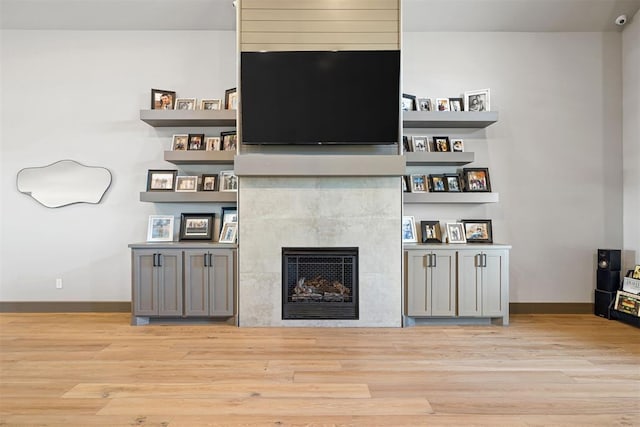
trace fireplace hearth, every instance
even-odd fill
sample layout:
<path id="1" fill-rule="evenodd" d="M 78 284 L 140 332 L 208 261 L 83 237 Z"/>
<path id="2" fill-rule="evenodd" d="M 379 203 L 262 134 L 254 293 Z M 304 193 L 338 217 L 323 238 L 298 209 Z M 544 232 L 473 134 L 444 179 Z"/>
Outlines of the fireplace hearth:
<path id="1" fill-rule="evenodd" d="M 358 248 L 282 248 L 282 261 L 283 265 L 282 278 L 282 319 L 358 319 Z"/>

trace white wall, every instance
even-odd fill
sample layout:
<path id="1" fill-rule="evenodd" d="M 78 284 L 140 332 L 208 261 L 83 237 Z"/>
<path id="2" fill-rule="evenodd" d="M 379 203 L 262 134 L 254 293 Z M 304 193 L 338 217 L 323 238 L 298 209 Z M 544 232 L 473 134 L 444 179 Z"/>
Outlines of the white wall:
<path id="1" fill-rule="evenodd" d="M 464 137 L 466 150 L 476 152 L 475 166 L 488 166 L 494 190 L 500 193 L 500 204 L 454 207 L 426 206 L 410 206 L 404 211 L 420 220 L 432 219 L 491 218 L 494 225 L 494 241 L 512 244 L 510 302 L 592 302 L 595 285 L 595 253 L 597 248 L 606 247 L 620 248 L 622 244 L 621 104 L 621 38 L 619 33 L 405 33 L 403 48 L 404 92 L 426 97 L 454 97 L 467 90 L 491 88 L 491 109 L 499 111 L 499 122 L 481 131 L 430 130 L 410 132 L 431 136 L 439 134 Z"/>
<path id="2" fill-rule="evenodd" d="M 623 152 L 624 194 L 624 251 L 635 251 L 635 264 L 640 264 L 640 12 L 638 12 L 625 28 L 622 34 L 623 108 L 624 112 L 623 121 Z M 633 267 L 632 257 L 625 270 Z"/>
<path id="3" fill-rule="evenodd" d="M 130 301 L 130 257 L 127 244 L 146 240 L 147 215 L 157 213 L 176 213 L 203 209 L 196 206 L 157 205 L 139 202 L 139 192 L 145 190 L 147 169 L 176 167 L 162 160 L 163 150 L 169 149 L 171 135 L 185 129 L 154 129 L 139 120 L 139 109 L 149 109 L 151 88 L 176 90 L 181 97 L 223 98 L 225 89 L 236 86 L 235 32 L 183 32 L 1 31 L 2 97 L 0 163 L 2 220 L 0 301 Z M 20 168 L 45 165 L 67 157 L 88 165 L 107 167 L 113 174 L 113 184 L 100 205 L 81 204 L 57 209 L 47 209 L 16 190 L 15 177 Z M 63 279 L 63 290 L 55 290 L 55 280 L 58 276 Z"/>

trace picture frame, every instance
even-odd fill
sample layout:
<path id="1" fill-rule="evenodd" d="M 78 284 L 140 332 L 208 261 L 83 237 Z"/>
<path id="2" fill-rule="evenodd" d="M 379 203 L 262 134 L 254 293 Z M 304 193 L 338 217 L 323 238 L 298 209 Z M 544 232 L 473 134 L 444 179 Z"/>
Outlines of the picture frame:
<path id="1" fill-rule="evenodd" d="M 234 207 L 222 207 L 221 210 L 221 224 L 224 225 L 225 223 L 232 222 L 238 222 L 238 212 L 237 207 L 233 206 Z"/>
<path id="2" fill-rule="evenodd" d="M 428 98 L 417 98 L 416 102 L 416 106 L 418 111 L 434 111 L 432 99 Z"/>
<path id="3" fill-rule="evenodd" d="M 148 170 L 147 181 L 147 191 L 174 191 L 176 180 L 177 174 L 177 170 L 164 170 L 154 169 L 152 170 Z"/>
<path id="4" fill-rule="evenodd" d="M 206 137 L 205 140 L 205 151 L 220 151 L 221 147 L 221 138 L 219 137 Z"/>
<path id="5" fill-rule="evenodd" d="M 457 244 L 466 243 L 466 236 L 464 230 L 464 225 L 458 221 L 454 223 L 446 223 L 446 227 L 448 243 L 453 244 Z"/>
<path id="6" fill-rule="evenodd" d="M 634 279 L 640 279 L 640 265 L 636 265 L 634 268 L 633 272 L 631 277 Z"/>
<path id="7" fill-rule="evenodd" d="M 219 191 L 224 192 L 238 192 L 238 179 L 233 170 L 227 170 L 225 171 L 220 171 L 219 176 Z"/>
<path id="8" fill-rule="evenodd" d="M 428 137 L 426 136 L 413 136 L 412 139 L 412 151 L 417 152 L 425 152 L 429 151 L 429 144 Z"/>
<path id="9" fill-rule="evenodd" d="M 409 187 L 407 183 L 409 181 L 408 176 L 403 176 L 401 177 L 402 191 L 405 192 L 410 192 Z"/>
<path id="10" fill-rule="evenodd" d="M 402 243 L 417 243 L 417 236 L 415 222 L 415 218 L 412 216 L 402 216 Z"/>
<path id="11" fill-rule="evenodd" d="M 473 112 L 491 111 L 490 104 L 490 89 L 482 89 L 480 90 L 468 91 L 464 93 L 464 106 L 466 107 L 465 111 L 475 111 Z"/>
<path id="12" fill-rule="evenodd" d="M 237 88 L 231 88 L 226 90 L 225 91 L 225 109 L 229 110 L 233 110 L 237 109 L 238 103 L 238 97 Z"/>
<path id="13" fill-rule="evenodd" d="M 238 226 L 238 222 L 228 222 L 223 225 L 218 241 L 220 243 L 235 243 L 236 241 Z"/>
<path id="14" fill-rule="evenodd" d="M 176 99 L 175 108 L 177 110 L 196 110 L 196 98 L 178 98 Z"/>
<path id="15" fill-rule="evenodd" d="M 202 191 L 216 191 L 217 188 L 218 176 L 217 174 L 203 174 L 202 177 L 202 182 L 201 187 Z"/>
<path id="16" fill-rule="evenodd" d="M 151 89 L 151 110 L 173 110 L 175 107 L 176 95 L 175 91 L 156 89 Z"/>
<path id="17" fill-rule="evenodd" d="M 412 145 L 408 136 L 404 135 L 402 137 L 403 144 L 403 148 L 404 152 L 412 152 L 413 150 Z"/>
<path id="18" fill-rule="evenodd" d="M 464 143 L 463 139 L 455 138 L 457 139 L 453 139 L 450 141 L 451 151 L 454 152 L 464 152 Z"/>
<path id="19" fill-rule="evenodd" d="M 434 136 L 433 139 L 434 152 L 450 152 L 451 150 L 451 146 L 450 141 L 448 136 Z"/>
<path id="20" fill-rule="evenodd" d="M 425 175 L 410 175 L 411 188 L 411 192 L 419 193 L 422 192 L 428 192 L 428 183 L 426 178 Z"/>
<path id="21" fill-rule="evenodd" d="M 221 140 L 221 151 L 235 151 L 237 148 L 237 131 L 224 131 L 226 132 L 221 132 L 220 136 Z"/>
<path id="22" fill-rule="evenodd" d="M 211 213 L 182 213 L 181 218 L 179 238 L 180 241 L 185 240 L 212 240 L 214 235 L 213 233 L 215 214 Z"/>
<path id="23" fill-rule="evenodd" d="M 447 183 L 444 174 L 430 174 L 429 177 L 429 183 L 430 191 L 435 192 L 447 192 Z"/>
<path id="24" fill-rule="evenodd" d="M 632 293 L 627 292 L 618 290 L 616 294 L 614 309 L 620 312 L 633 316 L 640 317 L 640 298 L 636 295 Z"/>
<path id="25" fill-rule="evenodd" d="M 461 192 L 462 190 L 462 186 L 460 180 L 460 176 L 457 174 L 444 174 L 445 184 L 448 193 L 449 192 Z"/>
<path id="26" fill-rule="evenodd" d="M 169 215 L 150 215 L 148 219 L 147 240 L 149 242 L 164 242 L 173 241 L 174 217 Z"/>
<path id="27" fill-rule="evenodd" d="M 436 110 L 439 111 L 450 111 L 450 109 L 449 98 L 436 98 Z"/>
<path id="28" fill-rule="evenodd" d="M 488 168 L 463 168 L 462 175 L 462 179 L 463 187 L 465 192 L 491 192 L 491 186 Z"/>
<path id="29" fill-rule="evenodd" d="M 205 136 L 202 132 L 198 134 L 188 134 L 188 143 L 187 150 L 191 151 L 192 150 L 198 151 L 199 150 L 205 150 L 206 148 L 205 142 L 204 140 Z"/>
<path id="30" fill-rule="evenodd" d="M 174 134 L 172 138 L 172 151 L 186 151 L 188 147 L 188 141 L 189 137 L 188 134 Z"/>
<path id="31" fill-rule="evenodd" d="M 198 176 L 176 176 L 176 183 L 175 192 L 196 192 L 198 185 Z"/>
<path id="32" fill-rule="evenodd" d="M 459 97 L 461 98 L 449 98 L 449 105 L 450 111 L 460 112 L 464 111 L 464 103 L 463 98 Z"/>
<path id="33" fill-rule="evenodd" d="M 493 243 L 492 228 L 492 221 L 489 219 L 464 219 L 460 222 L 464 225 L 465 236 L 467 243 Z"/>
<path id="34" fill-rule="evenodd" d="M 414 95 L 402 93 L 401 107 L 402 111 L 412 111 L 416 110 L 416 96 Z"/>
<path id="35" fill-rule="evenodd" d="M 203 110 L 221 110 L 222 104 L 222 100 L 220 99 L 201 99 L 200 105 L 200 109 Z"/>
<path id="36" fill-rule="evenodd" d="M 421 221 L 420 225 L 421 231 L 421 239 L 422 243 L 442 243 L 442 233 L 439 221 Z"/>

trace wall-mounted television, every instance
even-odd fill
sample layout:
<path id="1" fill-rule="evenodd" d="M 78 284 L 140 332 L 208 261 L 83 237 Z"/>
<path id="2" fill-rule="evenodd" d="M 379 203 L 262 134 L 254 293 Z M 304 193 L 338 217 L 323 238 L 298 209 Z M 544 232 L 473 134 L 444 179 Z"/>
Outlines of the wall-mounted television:
<path id="1" fill-rule="evenodd" d="M 280 52 L 241 52 L 240 84 L 242 144 L 395 144 L 399 141 L 400 69 L 400 51 L 302 51 Z"/>

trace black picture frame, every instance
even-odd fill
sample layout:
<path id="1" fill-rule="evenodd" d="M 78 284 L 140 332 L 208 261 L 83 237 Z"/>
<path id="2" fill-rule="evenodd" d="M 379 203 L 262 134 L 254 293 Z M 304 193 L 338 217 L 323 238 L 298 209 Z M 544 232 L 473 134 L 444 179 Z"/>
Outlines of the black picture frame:
<path id="1" fill-rule="evenodd" d="M 215 214 L 211 213 L 181 213 L 181 219 L 179 240 L 213 240 L 215 222 Z"/>
<path id="2" fill-rule="evenodd" d="M 152 170 L 148 170 L 147 181 L 147 192 L 156 191 L 175 191 L 176 179 L 178 170 L 168 170 L 154 169 Z"/>
<path id="3" fill-rule="evenodd" d="M 460 176 L 457 174 L 446 174 L 444 175 L 446 190 L 448 192 L 462 192 L 463 188 L 460 180 Z"/>
<path id="4" fill-rule="evenodd" d="M 236 206 L 228 206 L 226 207 L 222 207 L 221 210 L 221 217 L 220 222 L 221 228 L 223 227 L 225 222 L 233 222 L 237 222 L 238 218 L 238 211 Z M 235 221 L 232 221 L 232 219 L 235 219 Z"/>
<path id="5" fill-rule="evenodd" d="M 237 131 L 224 131 L 220 133 L 221 144 L 220 142 L 220 151 L 235 151 L 237 148 Z"/>
<path id="6" fill-rule="evenodd" d="M 151 89 L 151 110 L 171 110 L 175 109 L 176 93 L 175 91 L 156 89 Z M 162 101 L 162 97 L 165 95 L 170 97 L 170 101 L 168 105 Z"/>
<path id="7" fill-rule="evenodd" d="M 201 190 L 204 191 L 217 191 L 218 180 L 219 176 L 218 174 L 204 174 L 202 175 L 202 179 Z"/>
<path id="8" fill-rule="evenodd" d="M 462 97 L 458 97 L 460 98 L 449 98 L 449 105 L 450 111 L 460 112 L 464 111 L 464 102 Z"/>
<path id="9" fill-rule="evenodd" d="M 489 219 L 464 219 L 460 221 L 464 226 L 464 230 L 467 243 L 493 243 L 492 226 L 492 221 Z"/>
<path id="10" fill-rule="evenodd" d="M 204 133 L 193 134 L 189 133 L 188 136 L 188 141 L 187 150 L 192 151 L 204 151 L 206 148 L 205 137 Z"/>
<path id="11" fill-rule="evenodd" d="M 224 108 L 228 110 L 237 109 L 237 102 L 238 98 L 237 89 L 236 87 L 225 90 Z"/>
<path id="12" fill-rule="evenodd" d="M 430 174 L 429 177 L 429 191 L 434 192 L 447 192 L 447 182 L 444 174 Z"/>
<path id="13" fill-rule="evenodd" d="M 443 243 L 442 233 L 439 221 L 420 221 L 421 233 L 421 239 L 422 243 Z"/>
<path id="14" fill-rule="evenodd" d="M 463 168 L 462 175 L 463 186 L 465 192 L 491 192 L 491 186 L 488 168 Z"/>
<path id="15" fill-rule="evenodd" d="M 433 147 L 435 152 L 449 152 L 451 151 L 451 147 L 450 140 L 448 136 L 434 136 L 433 139 Z"/>
<path id="16" fill-rule="evenodd" d="M 402 111 L 415 111 L 416 109 L 416 96 L 414 95 L 402 93 L 402 98 L 401 107 Z"/>

